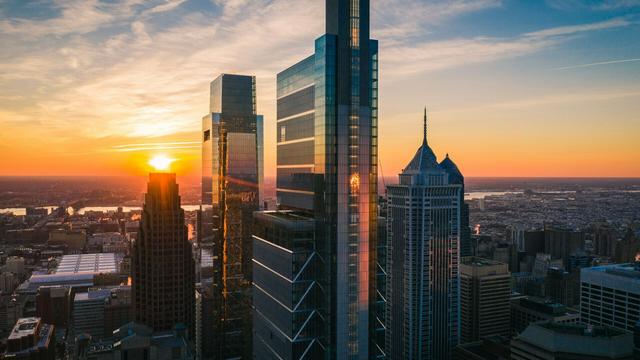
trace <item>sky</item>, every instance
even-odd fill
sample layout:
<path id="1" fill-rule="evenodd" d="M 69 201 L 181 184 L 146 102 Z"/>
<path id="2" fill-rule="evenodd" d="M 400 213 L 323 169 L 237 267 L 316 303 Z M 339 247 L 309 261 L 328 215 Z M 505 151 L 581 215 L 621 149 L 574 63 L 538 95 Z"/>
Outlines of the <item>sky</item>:
<path id="1" fill-rule="evenodd" d="M 371 0 L 371 33 L 380 43 L 379 148 L 382 176 L 393 176 L 401 171 L 421 143 L 422 111 L 426 105 L 429 116 L 429 142 L 440 160 L 447 152 L 466 176 L 640 177 L 640 0 L 448 0 Z M 324 0 L 0 0 L 0 175 L 140 175 L 148 171 L 147 159 L 159 154 L 178 160 L 173 165 L 179 176 L 200 175 L 200 120 L 208 111 L 209 82 L 222 72 L 256 75 L 258 113 L 265 115 L 265 175 L 275 174 L 275 74 L 312 53 L 314 41 L 324 30 Z"/>

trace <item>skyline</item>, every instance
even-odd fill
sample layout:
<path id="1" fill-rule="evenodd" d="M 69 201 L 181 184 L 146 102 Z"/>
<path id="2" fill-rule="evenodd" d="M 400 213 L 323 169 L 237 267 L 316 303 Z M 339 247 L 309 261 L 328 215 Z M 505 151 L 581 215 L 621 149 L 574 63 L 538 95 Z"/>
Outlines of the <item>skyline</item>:
<path id="1" fill-rule="evenodd" d="M 640 1 L 551 1 L 535 4 L 488 0 L 422 3 L 416 0 L 372 1 L 372 37 L 380 40 L 380 155 L 384 177 L 395 177 L 420 141 L 414 135 L 420 131 L 423 106 L 429 108 L 430 140 L 440 161 L 447 151 L 467 176 L 600 176 L 640 177 L 640 148 L 632 135 L 640 132 L 640 40 Z M 160 154 L 174 159 L 177 175 L 200 176 L 200 118 L 207 108 L 209 83 L 221 72 L 257 75 L 257 112 L 265 115 L 265 177 L 275 176 L 275 73 L 314 50 L 310 44 L 322 31 L 322 1 L 189 1 L 145 2 L 134 0 L 106 3 L 95 0 L 29 4 L 5 0 L 0 8 L 0 40 L 8 51 L 0 56 L 0 149 L 5 155 L 0 175 L 143 175 L 149 159 Z"/>

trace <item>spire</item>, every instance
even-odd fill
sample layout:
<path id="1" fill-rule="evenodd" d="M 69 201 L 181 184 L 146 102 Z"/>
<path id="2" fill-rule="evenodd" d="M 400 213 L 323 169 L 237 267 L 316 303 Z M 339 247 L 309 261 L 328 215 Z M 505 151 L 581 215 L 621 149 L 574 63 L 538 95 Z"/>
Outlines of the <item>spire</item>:
<path id="1" fill-rule="evenodd" d="M 427 110 L 425 106 L 424 110 L 424 114 L 423 133 L 423 144 L 426 144 L 427 142 Z"/>

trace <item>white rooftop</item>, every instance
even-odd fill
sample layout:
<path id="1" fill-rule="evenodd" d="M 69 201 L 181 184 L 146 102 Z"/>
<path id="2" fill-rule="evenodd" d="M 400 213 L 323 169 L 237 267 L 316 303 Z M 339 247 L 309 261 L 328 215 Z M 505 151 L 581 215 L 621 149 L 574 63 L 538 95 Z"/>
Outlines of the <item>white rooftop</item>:
<path id="1" fill-rule="evenodd" d="M 114 273 L 118 271 L 117 258 L 115 253 L 97 253 L 95 254 L 84 254 L 64 255 L 56 269 L 55 274 L 61 274 L 93 273 Z"/>

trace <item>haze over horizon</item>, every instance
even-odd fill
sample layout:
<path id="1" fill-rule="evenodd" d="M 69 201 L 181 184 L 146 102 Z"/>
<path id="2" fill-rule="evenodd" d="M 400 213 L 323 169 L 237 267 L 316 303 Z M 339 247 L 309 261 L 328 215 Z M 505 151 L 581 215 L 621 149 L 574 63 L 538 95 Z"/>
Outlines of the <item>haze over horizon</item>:
<path id="1" fill-rule="evenodd" d="M 434 1 L 404 0 L 373 0 L 372 5 L 372 36 L 380 41 L 380 159 L 383 176 L 392 178 L 405 166 L 420 143 L 423 106 L 429 109 L 429 142 L 440 160 L 448 152 L 467 177 L 640 177 L 640 46 L 640 1 L 589 0 L 529 2 L 490 0 Z M 214 0 L 210 1 L 73 0 L 28 2 L 8 1 L 0 2 L 0 41 L 4 50 L 0 57 L 0 150 L 3 154 L 0 175 L 143 175 L 149 170 L 148 159 L 161 153 L 177 159 L 174 169 L 179 176 L 196 177 L 200 174 L 200 120 L 208 111 L 209 82 L 221 72 L 257 75 L 258 113 L 265 115 L 265 171 L 268 178 L 275 174 L 275 74 L 313 52 L 312 41 L 323 33 L 323 2 L 310 0 Z"/>

